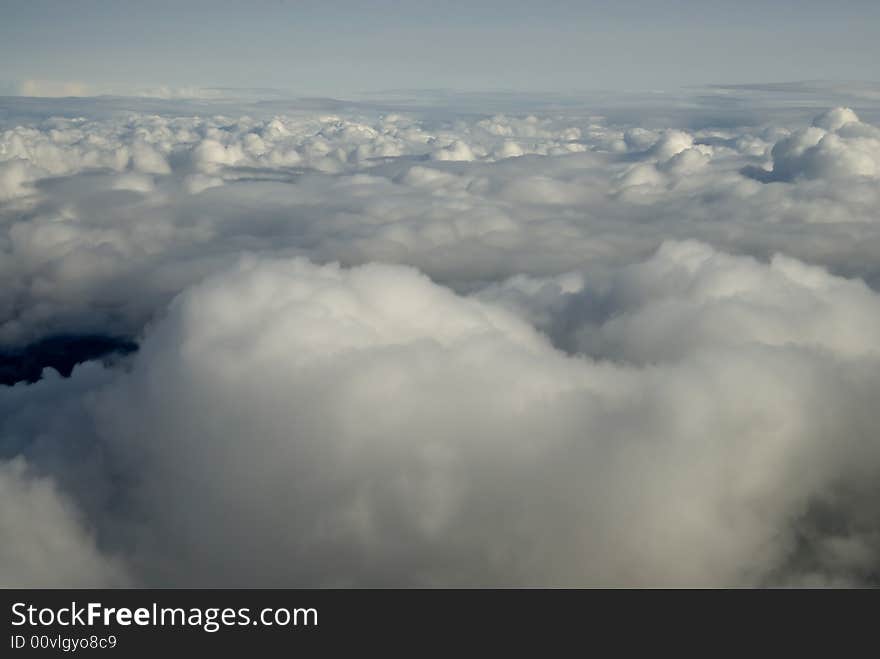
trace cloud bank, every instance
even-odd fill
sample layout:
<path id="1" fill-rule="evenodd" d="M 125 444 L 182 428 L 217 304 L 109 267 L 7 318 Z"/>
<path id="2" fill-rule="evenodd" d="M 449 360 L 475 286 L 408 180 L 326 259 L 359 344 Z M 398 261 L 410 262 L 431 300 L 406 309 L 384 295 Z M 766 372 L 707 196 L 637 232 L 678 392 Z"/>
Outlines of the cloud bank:
<path id="1" fill-rule="evenodd" d="M 135 354 L 80 364 L 67 379 L 47 370 L 39 382 L 0 388 L 0 525 L 23 530 L 2 555 L 3 582 L 39 585 L 429 586 L 442 585 L 859 585 L 876 583 L 880 572 L 878 401 L 880 393 L 877 201 L 880 153 L 877 129 L 846 107 L 819 113 L 809 125 L 771 121 L 701 127 L 621 122 L 579 111 L 484 115 L 373 110 L 350 114 L 296 110 L 265 116 L 146 115 L 49 118 L 2 128 L 0 144 L 0 345 L 9 352 L 64 333 L 129 337 L 140 345 Z"/>

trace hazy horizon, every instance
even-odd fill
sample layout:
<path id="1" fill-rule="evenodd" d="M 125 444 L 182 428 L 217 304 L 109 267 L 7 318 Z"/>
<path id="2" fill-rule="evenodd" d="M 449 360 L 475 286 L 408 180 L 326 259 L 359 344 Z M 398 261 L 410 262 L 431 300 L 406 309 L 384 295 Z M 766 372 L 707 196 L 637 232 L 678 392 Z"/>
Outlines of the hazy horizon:
<path id="1" fill-rule="evenodd" d="M 880 6 L 868 0 L 845 0 L 832 5 L 818 0 L 725 3 L 690 0 L 558 1 L 380 1 L 368 3 L 266 0 L 122 2 L 43 0 L 5 0 L 0 28 L 0 59 L 6 63 L 0 81 L 8 91 L 111 89 L 237 87 L 277 88 L 300 95 L 346 96 L 382 90 L 440 88 L 468 91 L 671 90 L 690 85 L 782 82 L 797 80 L 879 80 L 875 64 L 880 58 L 875 28 Z"/>

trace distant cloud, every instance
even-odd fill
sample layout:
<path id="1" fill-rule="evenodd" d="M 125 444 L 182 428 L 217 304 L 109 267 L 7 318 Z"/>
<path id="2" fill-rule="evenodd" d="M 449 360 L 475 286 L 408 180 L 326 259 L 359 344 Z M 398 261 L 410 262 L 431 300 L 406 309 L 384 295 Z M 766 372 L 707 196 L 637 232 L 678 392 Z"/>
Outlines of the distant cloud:
<path id="1" fill-rule="evenodd" d="M 861 122 L 855 112 L 848 108 L 837 107 L 824 113 L 814 120 L 812 126 L 797 131 L 777 142 L 771 152 L 773 167 L 770 172 L 748 166 L 743 171 L 759 180 L 770 181 L 791 181 L 798 178 L 827 179 L 850 179 L 854 177 L 880 178 L 880 129 Z"/>
<path id="2" fill-rule="evenodd" d="M 66 81 L 51 81 L 30 79 L 22 81 L 18 84 L 17 95 L 35 97 L 80 97 L 93 95 L 86 84 L 80 82 Z"/>
<path id="3" fill-rule="evenodd" d="M 58 81 L 30 79 L 12 84 L 13 96 L 50 98 L 112 96 L 124 96 L 165 99 L 216 99 L 241 94 L 241 90 L 226 90 L 219 88 L 208 88 L 192 86 L 178 87 L 126 84 L 121 85 L 105 84 L 90 84 L 74 81 Z"/>

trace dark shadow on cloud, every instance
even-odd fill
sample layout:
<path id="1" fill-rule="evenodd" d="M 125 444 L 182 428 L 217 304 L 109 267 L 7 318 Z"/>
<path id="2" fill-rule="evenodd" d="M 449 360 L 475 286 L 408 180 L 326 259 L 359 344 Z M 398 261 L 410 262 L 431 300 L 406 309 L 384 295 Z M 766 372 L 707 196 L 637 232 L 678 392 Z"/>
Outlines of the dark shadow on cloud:
<path id="1" fill-rule="evenodd" d="M 777 175 L 775 171 L 766 169 L 755 165 L 748 165 L 739 170 L 742 175 L 746 177 L 762 183 L 768 183 L 782 181 L 783 179 Z"/>
<path id="2" fill-rule="evenodd" d="M 229 166 L 221 168 L 224 177 L 227 182 L 259 182 L 268 181 L 284 183 L 293 183 L 300 179 L 308 170 L 301 167 L 280 167 L 276 168 L 248 166 Z"/>
<path id="3" fill-rule="evenodd" d="M 0 350 L 0 384 L 10 386 L 20 382 L 34 383 L 40 379 L 44 368 L 52 368 L 65 377 L 69 377 L 77 364 L 98 359 L 108 359 L 133 353 L 138 349 L 137 343 L 125 338 L 90 334 L 92 335 L 56 335 L 22 347 Z"/>
<path id="4" fill-rule="evenodd" d="M 830 489 L 823 497 L 811 501 L 804 512 L 793 524 L 793 549 L 787 561 L 767 579 L 767 585 L 800 585 L 796 575 L 810 575 L 822 586 L 857 585 L 864 588 L 880 588 L 880 555 L 878 551 L 878 509 L 877 487 L 866 487 L 857 483 Z M 821 581 L 828 578 L 828 565 L 842 565 L 848 563 L 848 569 L 837 577 L 843 576 L 845 581 Z"/>

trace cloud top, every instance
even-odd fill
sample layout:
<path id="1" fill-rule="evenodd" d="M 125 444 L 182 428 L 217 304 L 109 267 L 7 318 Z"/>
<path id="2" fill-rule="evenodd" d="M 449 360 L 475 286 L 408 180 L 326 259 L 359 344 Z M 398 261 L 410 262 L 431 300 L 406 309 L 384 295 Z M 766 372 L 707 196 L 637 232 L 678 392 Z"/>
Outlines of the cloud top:
<path id="1" fill-rule="evenodd" d="M 0 526 L 22 528 L 0 553 L 3 579 L 11 585 L 308 586 L 562 585 L 668 586 L 861 585 L 877 582 L 880 382 L 877 128 L 842 106 L 810 119 L 771 113 L 761 122 L 656 125 L 644 110 L 615 120 L 579 110 L 495 115 L 299 109 L 256 116 L 218 112 L 55 117 L 3 124 L 0 136 L 0 354 L 18 354 L 58 335 L 130 337 L 138 352 L 82 364 L 66 379 L 48 369 L 37 383 L 0 387 Z"/>

